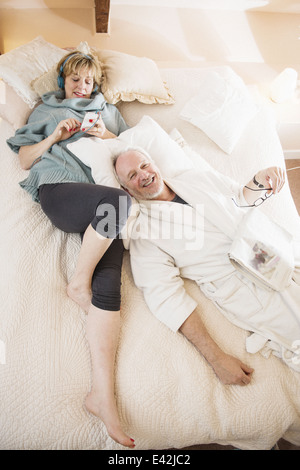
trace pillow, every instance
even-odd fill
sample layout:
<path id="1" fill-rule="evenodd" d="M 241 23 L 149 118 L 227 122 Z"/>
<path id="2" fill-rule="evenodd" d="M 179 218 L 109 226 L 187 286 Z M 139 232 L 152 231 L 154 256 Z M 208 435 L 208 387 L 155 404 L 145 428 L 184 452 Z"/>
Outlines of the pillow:
<path id="1" fill-rule="evenodd" d="M 4 81 L 0 79 L 0 105 L 6 103 L 6 90 L 5 83 Z"/>
<path id="2" fill-rule="evenodd" d="M 226 66 L 227 72 L 221 76 L 217 71 L 210 71 L 204 76 L 199 85 L 201 91 L 187 102 L 180 114 L 180 118 L 189 122 L 200 129 L 224 151 L 228 154 L 232 152 L 248 123 L 254 116 L 258 110 L 256 105 L 242 79 L 230 68 Z"/>
<path id="3" fill-rule="evenodd" d="M 115 51 L 103 50 L 95 50 L 94 52 L 98 57 L 103 66 L 104 75 L 101 89 L 107 102 L 114 104 L 120 101 L 132 101 L 137 100 L 146 104 L 173 104 L 174 101 L 160 75 L 158 67 L 153 60 L 145 57 L 138 57 Z"/>
<path id="4" fill-rule="evenodd" d="M 174 128 L 169 134 L 169 135 L 180 147 L 192 162 L 192 166 L 202 171 L 208 171 L 215 172 L 214 168 L 196 151 L 188 144 L 182 135 L 178 130 L 179 129 Z"/>
<path id="5" fill-rule="evenodd" d="M 86 42 L 82 42 L 78 49 L 87 54 L 91 53 L 98 57 L 102 67 L 103 73 L 103 82 L 101 86 L 101 90 L 107 102 L 111 104 L 115 104 L 120 101 L 132 101 L 137 100 L 143 103 L 150 104 L 156 103 L 161 104 L 171 104 L 175 101 L 170 94 L 166 86 L 162 80 L 157 65 L 150 59 L 137 57 L 123 53 L 112 51 L 103 51 L 96 49 L 90 49 Z M 44 74 L 32 82 L 32 86 L 35 92 L 40 96 L 49 91 L 53 91 L 57 89 L 57 77 L 56 66 L 48 72 Z"/>
<path id="6" fill-rule="evenodd" d="M 0 79 L 0 117 L 4 119 L 10 123 L 16 131 L 17 130 L 25 125 L 32 110 L 28 104 L 15 92 L 13 88 L 6 83 Z"/>
<path id="7" fill-rule="evenodd" d="M 32 89 L 37 93 L 39 97 L 42 97 L 42 95 L 48 92 L 58 90 L 57 75 L 58 77 L 57 69 L 57 65 L 55 64 L 50 70 L 32 81 L 31 84 Z"/>
<path id="8" fill-rule="evenodd" d="M 64 56 L 66 51 L 52 44 L 47 42 L 41 36 L 28 43 L 17 48 L 0 56 L 0 76 L 7 84 L 11 86 L 14 90 L 32 109 L 39 100 L 39 96 L 36 91 L 32 89 L 30 85 L 33 79 L 46 72 Z M 19 111 L 15 110 L 16 114 Z"/>
<path id="9" fill-rule="evenodd" d="M 84 137 L 75 142 L 66 145 L 70 151 L 85 164 L 92 169 L 92 175 L 96 183 L 114 187 L 120 187 L 114 175 L 112 163 L 111 159 L 113 155 L 129 147 L 137 147 L 142 148 L 148 152 L 155 162 L 160 170 L 163 177 L 173 177 L 189 169 L 194 168 L 192 162 L 176 142 L 149 116 L 144 116 L 137 125 L 123 132 L 116 138 L 103 140 L 95 137 Z"/>

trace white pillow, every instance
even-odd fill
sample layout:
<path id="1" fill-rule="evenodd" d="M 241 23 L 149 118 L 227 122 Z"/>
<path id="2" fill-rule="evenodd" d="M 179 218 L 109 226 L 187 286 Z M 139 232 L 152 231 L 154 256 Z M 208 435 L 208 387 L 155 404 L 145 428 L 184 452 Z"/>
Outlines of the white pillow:
<path id="1" fill-rule="evenodd" d="M 28 104 L 32 109 L 39 100 L 39 95 L 30 86 L 31 82 L 37 77 L 46 72 L 66 54 L 66 51 L 46 41 L 42 37 L 38 37 L 30 42 L 0 56 L 0 76 L 7 84 L 11 86 L 18 95 Z"/>
<path id="2" fill-rule="evenodd" d="M 258 110 L 255 103 L 243 81 L 231 68 L 227 67 L 227 73 L 221 76 L 217 71 L 209 71 L 203 78 L 200 83 L 200 92 L 186 103 L 180 114 L 180 118 L 189 122 L 200 129 L 223 150 L 229 154 L 232 152 L 248 123 L 254 116 Z"/>
<path id="3" fill-rule="evenodd" d="M 92 169 L 92 175 L 96 183 L 114 187 L 120 187 L 113 173 L 112 158 L 113 155 L 129 147 L 140 147 L 147 151 L 156 163 L 161 172 L 163 177 L 173 177 L 189 169 L 194 168 L 192 162 L 176 142 L 149 116 L 144 116 L 137 125 L 123 132 L 116 138 L 103 140 L 99 138 L 92 137 L 86 138 L 84 137 L 73 143 L 67 145 L 68 149 L 78 158 L 84 163 Z"/>
<path id="4" fill-rule="evenodd" d="M 28 118 L 32 112 L 32 108 L 16 93 L 14 89 L 5 82 L 0 79 L 0 95 L 3 94 L 0 97 L 0 117 L 4 119 L 10 123 L 13 127 L 16 130 L 24 126 L 27 122 Z"/>

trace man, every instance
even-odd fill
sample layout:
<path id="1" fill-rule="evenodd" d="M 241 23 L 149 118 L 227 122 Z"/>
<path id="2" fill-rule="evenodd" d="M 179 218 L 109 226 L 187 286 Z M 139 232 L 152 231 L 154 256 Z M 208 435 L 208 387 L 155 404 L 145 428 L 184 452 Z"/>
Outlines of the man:
<path id="1" fill-rule="evenodd" d="M 247 185 L 243 187 L 216 172 L 188 171 L 174 178 L 163 180 L 160 171 L 148 155 L 142 151 L 130 149 L 115 157 L 114 162 L 115 173 L 122 187 L 139 202 L 139 214 L 135 224 L 136 230 L 130 240 L 131 265 L 136 285 L 143 290 L 146 302 L 153 314 L 174 331 L 178 330 L 190 340 L 210 364 L 223 384 L 250 384 L 253 369 L 232 356 L 224 353 L 210 336 L 196 311 L 197 304 L 185 290 L 181 276 L 195 281 L 201 289 L 230 320 L 247 329 L 258 332 L 260 327 L 264 337 L 287 347 L 300 339 L 300 314 L 296 319 L 280 295 L 274 291 L 268 291 L 258 287 L 234 268 L 227 256 L 238 225 L 247 210 L 240 207 L 254 207 L 282 189 L 286 176 L 282 169 L 274 167 L 259 171 Z M 295 305 L 300 306 L 300 287 L 294 281 L 289 291 Z M 285 318 L 286 331 L 282 332 L 282 326 L 278 324 L 278 315 Z M 174 227 L 165 237 L 166 225 Z"/>

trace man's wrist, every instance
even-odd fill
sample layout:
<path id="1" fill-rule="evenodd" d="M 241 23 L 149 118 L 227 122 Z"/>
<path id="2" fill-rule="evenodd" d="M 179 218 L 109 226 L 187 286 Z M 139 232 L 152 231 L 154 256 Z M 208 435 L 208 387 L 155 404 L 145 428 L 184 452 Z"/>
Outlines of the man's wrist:
<path id="1" fill-rule="evenodd" d="M 264 185 L 257 181 L 256 179 L 256 175 L 255 174 L 252 180 L 255 185 L 260 189 L 264 189 Z"/>

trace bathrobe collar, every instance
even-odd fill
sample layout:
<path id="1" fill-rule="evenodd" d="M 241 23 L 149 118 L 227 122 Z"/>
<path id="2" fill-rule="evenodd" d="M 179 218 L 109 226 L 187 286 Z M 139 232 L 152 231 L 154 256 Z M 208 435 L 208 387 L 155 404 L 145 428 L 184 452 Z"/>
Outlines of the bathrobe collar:
<path id="1" fill-rule="evenodd" d="M 228 187 L 227 183 L 220 180 L 220 177 L 216 178 L 213 172 L 198 172 L 194 170 L 189 170 L 174 178 L 165 178 L 166 184 L 179 196 L 198 212 L 201 217 L 203 216 L 222 232 L 232 239 L 234 238 L 237 226 L 245 214 L 243 209 L 236 207 L 231 198 L 237 195 Z M 157 218 L 162 218 L 164 211 L 162 201 L 143 200 L 139 202 L 141 212 L 146 213 L 152 217 Z M 168 220 L 169 204 L 174 204 L 170 202 L 165 204 L 165 212 Z M 186 210 L 189 210 L 187 205 Z"/>
<path id="2" fill-rule="evenodd" d="M 48 92 L 42 96 L 43 103 L 49 106 L 57 108 L 68 108 L 78 112 L 87 111 L 103 110 L 106 104 L 104 97 L 101 93 L 92 94 L 92 96 L 90 99 L 84 98 L 77 98 L 65 99 L 64 91 L 60 90 L 58 91 Z"/>

